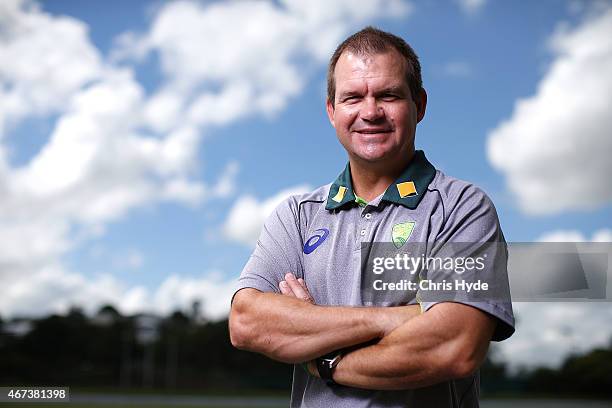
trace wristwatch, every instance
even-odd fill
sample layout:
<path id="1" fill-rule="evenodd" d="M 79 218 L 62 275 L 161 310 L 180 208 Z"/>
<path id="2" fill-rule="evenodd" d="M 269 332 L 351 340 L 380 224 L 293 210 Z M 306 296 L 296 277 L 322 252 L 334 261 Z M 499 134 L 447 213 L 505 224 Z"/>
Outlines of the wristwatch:
<path id="1" fill-rule="evenodd" d="M 333 373 L 336 367 L 342 358 L 342 354 L 340 351 L 336 351 L 316 359 L 316 364 L 319 375 L 329 386 L 333 386 L 338 384 L 333 380 Z"/>

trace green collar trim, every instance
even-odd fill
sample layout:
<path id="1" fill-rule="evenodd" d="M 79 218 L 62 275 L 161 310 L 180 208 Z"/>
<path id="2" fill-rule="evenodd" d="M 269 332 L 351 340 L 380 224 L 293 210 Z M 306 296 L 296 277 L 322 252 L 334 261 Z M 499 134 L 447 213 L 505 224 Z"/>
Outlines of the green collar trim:
<path id="1" fill-rule="evenodd" d="M 348 203 L 355 202 L 356 198 L 352 186 L 352 182 L 349 163 L 348 162 L 344 170 L 344 171 L 340 174 L 332 185 L 329 192 L 325 209 L 330 210 L 338 208 Z"/>
<path id="2" fill-rule="evenodd" d="M 356 196 L 355 201 L 360 207 L 364 207 L 368 205 L 368 202 L 362 198 L 358 196 Z"/>
<path id="3" fill-rule="evenodd" d="M 427 187 L 431 182 L 435 176 L 436 170 L 434 166 L 427 160 L 423 151 L 417 150 L 413 158 L 399 177 L 388 187 L 383 196 L 381 201 L 386 201 L 402 205 L 410 209 L 416 209 L 419 203 L 427 191 Z M 325 209 L 332 210 L 342 207 L 348 203 L 355 203 L 356 197 L 353 191 L 350 169 L 349 163 L 334 182 L 330 188 Z"/>

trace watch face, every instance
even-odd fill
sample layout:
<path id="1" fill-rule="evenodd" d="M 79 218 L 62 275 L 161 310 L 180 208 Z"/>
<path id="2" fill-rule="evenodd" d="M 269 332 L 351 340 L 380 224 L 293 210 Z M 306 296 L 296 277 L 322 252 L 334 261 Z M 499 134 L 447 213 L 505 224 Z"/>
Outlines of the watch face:
<path id="1" fill-rule="evenodd" d="M 317 366 L 320 377 L 330 386 L 336 385 L 333 379 L 333 372 L 342 357 L 342 353 L 337 352 L 334 354 L 327 355 L 321 358 L 317 359 Z"/>
<path id="2" fill-rule="evenodd" d="M 330 359 L 329 358 L 322 360 L 329 366 L 327 367 L 333 368 L 338 364 L 341 358 L 341 356 L 340 354 Z"/>

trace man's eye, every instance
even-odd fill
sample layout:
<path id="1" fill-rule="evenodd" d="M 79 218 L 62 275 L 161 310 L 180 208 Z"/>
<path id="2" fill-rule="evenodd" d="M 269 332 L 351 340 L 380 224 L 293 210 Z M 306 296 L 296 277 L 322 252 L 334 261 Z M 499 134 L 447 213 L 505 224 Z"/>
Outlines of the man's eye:
<path id="1" fill-rule="evenodd" d="M 358 96 L 354 95 L 353 96 L 349 96 L 344 98 L 343 102 L 354 102 L 358 100 Z"/>
<path id="2" fill-rule="evenodd" d="M 396 100 L 399 99 L 399 96 L 392 94 L 386 94 L 381 97 L 381 99 L 384 101 L 391 102 Z"/>

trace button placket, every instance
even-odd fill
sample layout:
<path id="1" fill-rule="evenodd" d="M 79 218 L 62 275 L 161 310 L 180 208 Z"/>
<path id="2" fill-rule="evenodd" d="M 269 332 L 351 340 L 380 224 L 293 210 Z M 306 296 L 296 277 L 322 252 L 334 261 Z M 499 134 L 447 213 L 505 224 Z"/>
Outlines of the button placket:
<path id="1" fill-rule="evenodd" d="M 358 236 L 361 242 L 366 242 L 367 240 L 368 230 L 371 226 L 372 215 L 369 208 L 367 206 L 362 209 L 360 220 L 360 228 Z"/>

